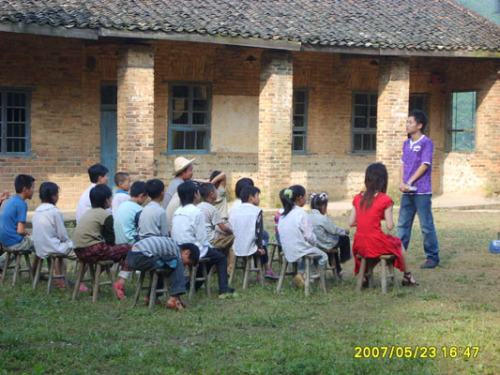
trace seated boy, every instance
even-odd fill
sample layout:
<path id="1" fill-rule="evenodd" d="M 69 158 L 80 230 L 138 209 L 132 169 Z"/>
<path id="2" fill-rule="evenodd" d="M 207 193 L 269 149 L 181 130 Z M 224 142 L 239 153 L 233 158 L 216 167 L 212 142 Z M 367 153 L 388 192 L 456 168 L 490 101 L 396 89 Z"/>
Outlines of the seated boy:
<path id="1" fill-rule="evenodd" d="M 260 203 L 260 191 L 256 186 L 247 185 L 241 191 L 240 196 L 242 204 L 231 211 L 230 222 L 235 238 L 233 246 L 235 256 L 248 256 L 259 252 L 262 264 L 265 268 L 265 276 L 276 280 L 278 277 L 270 268 L 268 263 L 267 248 L 267 244 L 269 240 L 269 234 L 263 228 L 263 211 L 258 206 Z"/>
<path id="2" fill-rule="evenodd" d="M 119 172 L 115 174 L 114 179 L 117 189 L 112 201 L 112 213 L 114 217 L 118 209 L 121 204 L 131 199 L 128 192 L 129 192 L 131 185 L 131 179 L 128 173 L 124 172 Z"/>
<path id="3" fill-rule="evenodd" d="M 34 251 L 34 245 L 31 237 L 25 228 L 28 207 L 26 200 L 31 199 L 33 195 L 35 185 L 34 183 L 35 179 L 29 175 L 21 174 L 16 177 L 14 182 L 16 194 L 5 203 L 1 216 L 2 220 L 0 227 L 2 227 L 1 234 L 1 242 L 4 250 L 13 251 Z M 0 267 L 3 271 L 5 259 L 0 258 Z M 37 258 L 34 259 L 33 270 L 36 266 Z"/>
<path id="4" fill-rule="evenodd" d="M 171 238 L 152 236 L 138 242 L 133 246 L 126 259 L 127 264 L 131 267 L 142 272 L 151 271 L 163 268 L 169 280 L 169 291 L 170 297 L 167 302 L 166 307 L 179 311 L 184 309 L 185 306 L 180 296 L 186 293 L 186 283 L 183 266 L 188 265 L 195 265 L 198 263 L 200 251 L 196 245 L 189 243 L 178 245 Z M 158 281 L 158 289 L 163 289 L 163 278 L 160 277 Z M 146 298 L 146 304 L 149 304 L 149 294 Z M 158 298 L 156 303 L 161 304 Z"/>
<path id="5" fill-rule="evenodd" d="M 151 200 L 151 201 L 143 210 L 140 215 L 138 226 L 139 236 L 142 239 L 153 236 L 160 236 L 164 237 L 168 236 L 168 226 L 166 212 L 162 207 L 160 203 L 163 199 L 165 191 L 165 186 L 161 180 L 157 179 L 151 179 L 146 182 L 146 190 Z"/>
<path id="6" fill-rule="evenodd" d="M 175 211 L 173 218 L 172 233 L 172 237 L 178 244 L 189 243 L 194 243 L 200 250 L 200 259 L 207 256 L 210 260 L 207 264 L 207 270 L 209 270 L 215 265 L 218 273 L 219 289 L 219 298 L 223 299 L 228 297 L 235 296 L 234 289 L 228 288 L 227 267 L 227 260 L 224 255 L 211 247 L 207 240 L 207 235 L 205 227 L 205 217 L 199 208 L 194 205 L 199 202 L 200 197 L 199 188 L 197 183 L 193 181 L 184 181 L 178 188 L 178 193 L 182 206 Z M 198 276 L 202 277 L 202 270 L 200 266 L 198 269 Z M 202 285 L 200 283 L 195 286 L 198 288 Z"/>
<path id="7" fill-rule="evenodd" d="M 125 283 L 130 274 L 131 268 L 125 263 L 125 259 L 132 246 L 131 244 L 121 244 L 115 245 L 115 237 L 113 227 L 113 217 L 107 210 L 111 205 L 111 200 L 112 194 L 111 190 L 107 185 L 99 184 L 90 190 L 89 197 L 91 202 L 92 208 L 85 213 L 78 223 L 73 236 L 74 252 L 80 260 L 91 262 L 96 262 L 102 260 L 113 260 L 115 263 L 121 261 L 121 270 L 119 274 L 119 280 L 113 284 L 116 295 L 120 299 L 124 299 Z"/>
<path id="8" fill-rule="evenodd" d="M 146 187 L 146 183 L 142 181 L 135 181 L 130 188 L 130 200 L 123 202 L 113 216 L 114 220 L 114 230 L 116 239 L 116 243 L 126 243 L 133 244 L 139 240 L 138 229 L 138 221 L 140 213 L 143 209 L 143 205 L 148 197 Z"/>
<path id="9" fill-rule="evenodd" d="M 230 267 L 235 258 L 232 249 L 232 245 L 234 240 L 233 231 L 227 226 L 225 224 L 218 210 L 214 205 L 218 193 L 215 187 L 212 183 L 203 183 L 200 188 L 200 194 L 204 201 L 197 205 L 204 215 L 205 219 L 205 226 L 207 234 L 207 240 L 213 248 L 220 250 L 228 259 L 228 263 Z M 230 274 L 230 269 L 228 267 L 228 274 Z"/>
<path id="10" fill-rule="evenodd" d="M 102 184 L 106 185 L 109 179 L 108 174 L 108 169 L 100 163 L 95 164 L 88 168 L 88 173 L 91 183 L 90 187 L 85 190 L 80 197 L 79 200 L 76 213 L 76 222 L 78 223 L 81 218 L 88 210 L 92 208 L 89 196 L 90 190 L 98 184 Z"/>

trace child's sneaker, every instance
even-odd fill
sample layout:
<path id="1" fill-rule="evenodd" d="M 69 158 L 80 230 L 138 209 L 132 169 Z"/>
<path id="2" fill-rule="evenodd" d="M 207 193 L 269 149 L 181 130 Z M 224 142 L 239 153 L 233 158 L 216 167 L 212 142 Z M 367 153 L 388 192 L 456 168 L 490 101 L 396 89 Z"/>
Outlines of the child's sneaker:
<path id="1" fill-rule="evenodd" d="M 271 279 L 275 280 L 279 279 L 279 276 L 276 274 L 271 270 L 267 270 L 265 273 L 265 277 Z"/>
<path id="2" fill-rule="evenodd" d="M 304 289 L 305 285 L 305 281 L 303 275 L 299 273 L 295 275 L 292 281 L 293 285 L 297 288 L 300 289 Z"/>
<path id="3" fill-rule="evenodd" d="M 125 294 L 124 293 L 125 287 L 118 281 L 117 281 L 113 283 L 113 286 L 116 294 L 119 299 L 122 300 L 125 298 Z"/>
<path id="4" fill-rule="evenodd" d="M 88 287 L 83 283 L 80 283 L 79 290 L 79 291 L 83 292 L 87 292 L 88 291 Z"/>
<path id="5" fill-rule="evenodd" d="M 218 297 L 220 299 L 239 298 L 239 294 L 232 288 L 228 288 L 228 291 L 225 293 L 219 294 Z"/>

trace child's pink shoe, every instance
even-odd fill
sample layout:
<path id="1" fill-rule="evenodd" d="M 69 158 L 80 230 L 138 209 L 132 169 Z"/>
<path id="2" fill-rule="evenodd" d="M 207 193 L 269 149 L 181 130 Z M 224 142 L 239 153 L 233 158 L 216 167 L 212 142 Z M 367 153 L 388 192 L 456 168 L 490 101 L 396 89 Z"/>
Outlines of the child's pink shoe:
<path id="1" fill-rule="evenodd" d="M 267 270 L 265 273 L 265 277 L 268 278 L 276 280 L 280 277 L 271 270 Z"/>
<path id="2" fill-rule="evenodd" d="M 116 294 L 119 299 L 122 300 L 125 298 L 125 294 L 124 293 L 125 287 L 118 281 L 117 281 L 113 283 L 113 286 Z"/>
<path id="3" fill-rule="evenodd" d="M 80 283 L 79 290 L 79 291 L 83 292 L 87 292 L 88 291 L 88 287 L 83 283 Z"/>

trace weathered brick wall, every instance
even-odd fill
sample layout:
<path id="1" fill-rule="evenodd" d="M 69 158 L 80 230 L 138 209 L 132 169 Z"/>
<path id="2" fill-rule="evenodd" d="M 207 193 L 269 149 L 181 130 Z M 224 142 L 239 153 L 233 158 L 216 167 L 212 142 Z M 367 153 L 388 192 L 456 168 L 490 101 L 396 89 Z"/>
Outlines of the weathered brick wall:
<path id="1" fill-rule="evenodd" d="M 117 82 L 119 48 L 112 45 L 87 45 L 77 40 L 1 33 L 0 38 L 0 87 L 26 87 L 34 89 L 31 99 L 31 157 L 0 157 L 0 190 L 13 191 L 13 179 L 19 173 L 31 173 L 37 180 L 37 185 L 44 181 L 54 181 L 62 187 L 59 205 L 62 209 L 75 209 L 79 195 L 88 185 L 87 167 L 100 160 L 100 87 L 103 82 Z M 167 155 L 168 115 L 168 88 L 170 82 L 207 82 L 212 84 L 213 102 L 218 108 L 212 108 L 213 147 L 210 154 L 185 156 L 196 157 L 195 176 L 206 178 L 213 169 L 226 170 L 230 191 L 240 177 L 249 176 L 259 183 L 257 122 L 259 118 L 260 74 L 262 51 L 253 49 L 184 43 L 162 42 L 153 44 L 154 63 L 154 163 L 147 162 L 144 178 L 150 173 L 169 182 L 172 177 L 172 165 L 176 155 Z M 425 93 L 429 123 L 428 133 L 436 147 L 433 170 L 434 192 L 461 192 L 478 191 L 483 194 L 499 191 L 500 142 L 499 119 L 500 85 L 498 81 L 498 63 L 491 61 L 419 58 L 410 58 L 409 93 Z M 307 52 L 293 54 L 293 86 L 309 89 L 308 154 L 291 156 L 290 183 L 301 183 L 310 191 L 327 191 L 332 199 L 349 198 L 362 188 L 365 167 L 376 160 L 376 154 L 362 156 L 350 154 L 351 103 L 353 90 L 378 91 L 380 65 L 371 64 L 372 58 Z M 446 153 L 446 117 L 447 93 L 456 90 L 476 90 L 480 90 L 478 96 L 476 153 Z M 437 72 L 445 77 L 444 84 L 432 84 L 431 75 Z M 33 210 L 39 203 L 36 197 L 28 206 Z M 396 144 L 398 151 L 405 137 L 404 133 Z M 249 54 L 258 59 L 252 63 L 246 60 Z M 219 136 L 224 133 L 233 134 L 225 139 Z M 282 188 L 285 182 L 278 182 L 275 187 Z M 143 165 L 138 159 L 135 165 Z"/>

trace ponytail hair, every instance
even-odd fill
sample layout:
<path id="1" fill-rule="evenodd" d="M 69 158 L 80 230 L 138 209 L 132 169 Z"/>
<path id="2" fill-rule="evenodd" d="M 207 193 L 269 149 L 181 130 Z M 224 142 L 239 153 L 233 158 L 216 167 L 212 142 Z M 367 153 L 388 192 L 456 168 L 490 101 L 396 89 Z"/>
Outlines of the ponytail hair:
<path id="1" fill-rule="evenodd" d="M 373 200 L 375 196 L 378 192 L 386 193 L 387 189 L 388 179 L 388 173 L 386 168 L 384 164 L 380 163 L 373 163 L 366 168 L 365 178 L 365 182 L 366 190 L 363 195 L 360 205 L 360 209 L 368 210 L 372 206 Z"/>
<path id="2" fill-rule="evenodd" d="M 294 185 L 280 191 L 280 199 L 283 205 L 284 209 L 282 216 L 285 216 L 293 209 L 295 201 L 300 197 L 305 196 L 306 192 L 304 187 L 300 185 Z"/>
<path id="3" fill-rule="evenodd" d="M 320 194 L 312 193 L 310 196 L 310 203 L 311 209 L 315 209 L 319 211 L 322 206 L 327 206 L 328 202 L 328 198 L 327 194 L 324 192 Z"/>

